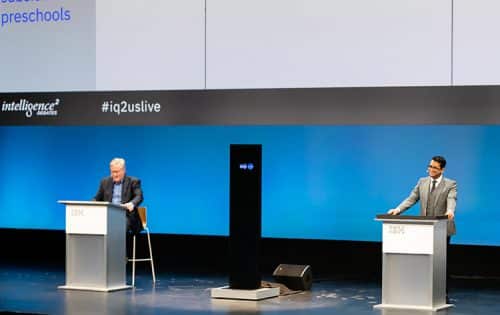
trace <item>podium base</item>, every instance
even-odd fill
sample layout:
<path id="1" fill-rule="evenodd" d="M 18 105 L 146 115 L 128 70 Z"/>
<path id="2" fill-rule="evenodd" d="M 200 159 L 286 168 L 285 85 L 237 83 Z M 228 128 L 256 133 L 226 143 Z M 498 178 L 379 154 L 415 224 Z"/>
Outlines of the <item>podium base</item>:
<path id="1" fill-rule="evenodd" d="M 454 304 L 444 304 L 435 307 L 429 306 L 408 305 L 404 304 L 378 304 L 373 306 L 376 309 L 403 309 L 414 310 L 433 311 L 437 311 L 445 309 L 452 307 L 454 307 Z"/>
<path id="2" fill-rule="evenodd" d="M 228 299 L 247 300 L 261 300 L 275 297 L 279 296 L 279 288 L 261 288 L 253 290 L 231 289 L 227 286 L 217 288 L 211 288 L 211 297 L 214 298 Z"/>
<path id="3" fill-rule="evenodd" d="M 97 287 L 80 286 L 68 285 L 61 285 L 63 286 L 58 286 L 58 289 L 71 290 L 90 291 L 105 292 L 109 292 L 121 290 L 131 289 L 133 287 L 129 285 L 114 286 L 105 288 Z"/>

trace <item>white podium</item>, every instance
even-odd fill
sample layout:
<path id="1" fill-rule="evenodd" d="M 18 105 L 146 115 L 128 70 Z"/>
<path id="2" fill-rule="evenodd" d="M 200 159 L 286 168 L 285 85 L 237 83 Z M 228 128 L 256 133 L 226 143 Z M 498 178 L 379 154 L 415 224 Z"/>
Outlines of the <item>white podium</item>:
<path id="1" fill-rule="evenodd" d="M 66 284 L 58 288 L 65 289 L 100 291 L 106 292 L 131 288 L 131 286 L 126 285 L 126 213 L 122 207 L 106 202 L 84 201 L 57 201 L 66 206 Z"/>
<path id="2" fill-rule="evenodd" d="M 383 257 L 382 286 L 382 303 L 374 306 L 375 308 L 386 309 L 392 308 L 401 309 L 411 309 L 435 311 L 453 306 L 452 304 L 446 304 L 446 256 L 447 216 L 407 216 L 377 215 L 376 220 L 383 223 L 382 247 Z"/>

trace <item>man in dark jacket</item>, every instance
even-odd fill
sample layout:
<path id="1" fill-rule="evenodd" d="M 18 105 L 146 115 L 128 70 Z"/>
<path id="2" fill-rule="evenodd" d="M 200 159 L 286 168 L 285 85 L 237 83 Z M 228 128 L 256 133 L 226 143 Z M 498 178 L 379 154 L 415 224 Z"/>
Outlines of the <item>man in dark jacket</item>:
<path id="1" fill-rule="evenodd" d="M 98 190 L 94 198 L 97 201 L 106 201 L 121 205 L 127 209 L 127 231 L 135 235 L 139 233 L 143 228 L 138 214 L 137 207 L 143 200 L 143 195 L 141 187 L 141 181 L 137 178 L 126 175 L 125 159 L 120 158 L 114 158 L 110 163 L 110 171 L 111 175 L 102 179 Z"/>

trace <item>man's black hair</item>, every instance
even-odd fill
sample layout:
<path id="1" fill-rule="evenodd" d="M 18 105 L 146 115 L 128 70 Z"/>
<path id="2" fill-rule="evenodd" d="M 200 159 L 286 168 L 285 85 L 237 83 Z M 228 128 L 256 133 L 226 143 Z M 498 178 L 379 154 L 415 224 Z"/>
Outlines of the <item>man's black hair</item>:
<path id="1" fill-rule="evenodd" d="M 439 163 L 441 168 L 445 168 L 446 166 L 446 159 L 442 156 L 435 156 L 431 158 L 433 159 L 432 160 Z"/>

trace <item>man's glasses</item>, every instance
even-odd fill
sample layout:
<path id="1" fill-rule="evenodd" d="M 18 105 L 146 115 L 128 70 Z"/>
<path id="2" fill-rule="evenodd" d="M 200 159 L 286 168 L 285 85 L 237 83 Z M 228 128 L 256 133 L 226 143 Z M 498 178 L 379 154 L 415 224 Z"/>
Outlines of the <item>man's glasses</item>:
<path id="1" fill-rule="evenodd" d="M 436 170 L 440 170 L 442 169 L 436 166 L 430 165 L 428 165 L 428 169 L 429 168 Z"/>

